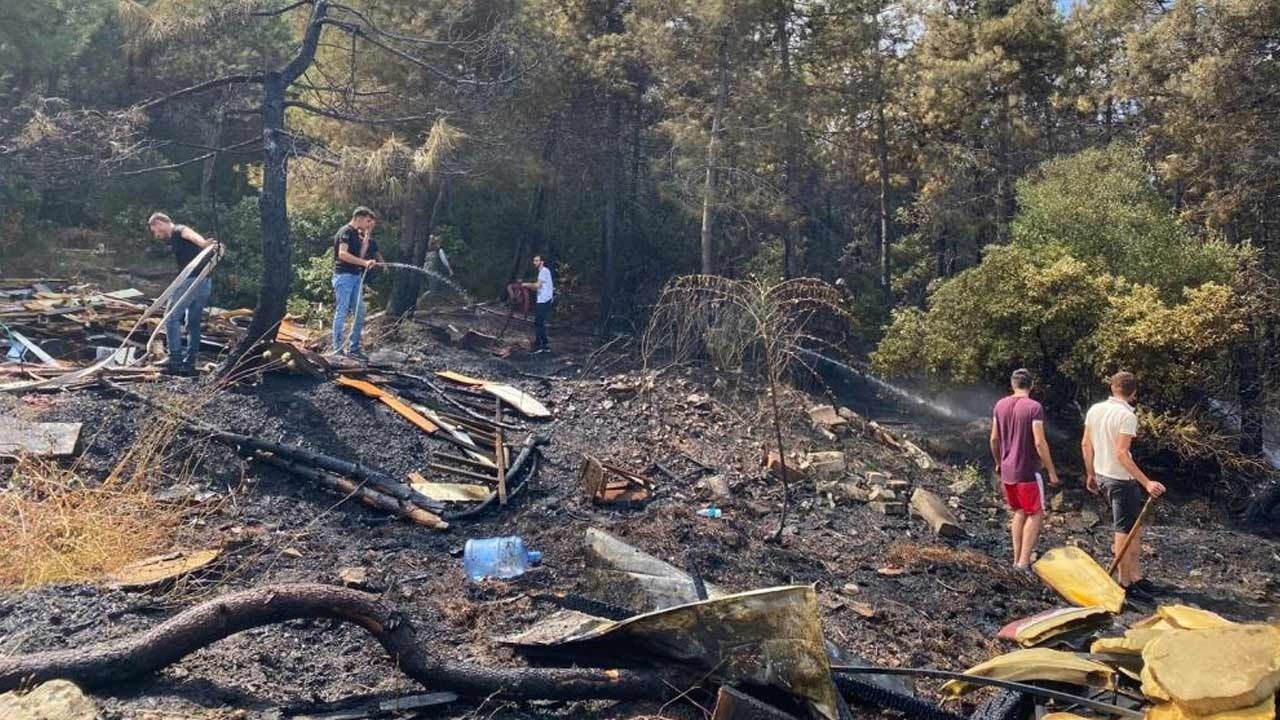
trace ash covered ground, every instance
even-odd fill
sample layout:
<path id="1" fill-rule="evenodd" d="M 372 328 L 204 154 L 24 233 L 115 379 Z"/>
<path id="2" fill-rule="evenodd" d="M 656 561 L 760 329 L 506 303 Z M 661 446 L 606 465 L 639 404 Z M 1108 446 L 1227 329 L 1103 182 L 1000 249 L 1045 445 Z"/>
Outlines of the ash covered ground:
<path id="1" fill-rule="evenodd" d="M 94 583 L 0 592 L 0 647 L 7 653 L 82 646 L 139 632 L 195 601 L 228 591 L 284 582 L 338 583 L 340 568 L 365 568 L 368 588 L 406 612 L 424 642 L 443 657 L 489 665 L 522 665 L 523 661 L 493 639 L 526 628 L 554 609 L 529 597 L 540 591 L 600 594 L 584 580 L 583 532 L 598 527 L 680 567 L 692 560 L 707 581 L 735 591 L 794 583 L 816 583 L 828 638 L 877 663 L 959 670 L 1010 648 L 994 637 L 1005 622 L 1066 603 L 1008 568 L 1007 518 L 994 489 L 984 483 L 961 497 L 958 511 L 969 536 L 957 541 L 938 539 L 920 519 L 879 514 L 866 505 L 804 483 L 793 487 L 793 506 L 779 544 L 765 542 L 779 522 L 781 487 L 760 468 L 771 431 L 761 410 L 763 390 L 749 377 L 685 366 L 659 368 L 652 389 L 624 398 L 607 387 L 643 373 L 633 344 L 594 351 L 587 339 L 558 337 L 557 354 L 504 360 L 442 344 L 417 327 L 402 328 L 373 345 L 409 353 L 403 368 L 419 374 L 446 369 L 515 385 L 541 400 L 556 416 L 551 422 L 521 424 L 552 439 L 535 480 L 505 508 L 435 532 L 397 520 L 260 464 L 246 462 L 227 446 L 193 436 L 179 438 L 173 464 L 192 461 L 190 480 L 219 497 L 205 508 L 193 508 L 181 541 L 192 547 L 226 546 L 219 572 L 162 593 L 118 590 Z M 357 694 L 422 691 L 393 667 L 379 646 L 359 629 L 329 621 L 296 621 L 243 633 L 205 648 L 151 678 L 95 695 L 110 718 L 272 718 Z M 331 383 L 294 375 L 268 374 L 256 382 L 213 391 L 207 380 L 165 379 L 162 387 L 134 386 L 142 393 L 194 394 L 206 399 L 198 418 L 220 427 L 365 463 L 395 477 L 422 470 L 433 454 L 447 449 L 377 402 Z M 1237 619 L 1263 619 L 1276 613 L 1280 543 L 1236 530 L 1223 508 L 1203 498 L 1174 498 L 1163 504 L 1144 548 L 1151 578 L 1178 588 L 1167 600 L 1193 603 Z M 85 422 L 80 470 L 88 478 L 103 478 L 156 411 L 103 388 L 29 399 L 5 398 L 9 410 L 29 419 Z M 878 470 L 947 496 L 963 471 L 945 464 L 926 472 L 902 454 L 856 431 L 827 440 L 812 428 L 805 409 L 831 398 L 788 389 L 783 402 L 790 451 L 844 450 L 851 479 Z M 422 717 L 704 717 L 691 703 L 462 702 L 425 711 Z M 659 476 L 654 500 L 639 508 L 595 507 L 584 498 L 576 475 L 584 452 L 638 470 L 658 461 L 689 478 L 680 484 Z M 467 538 L 518 535 L 545 555 L 541 567 L 510 583 L 468 584 L 460 556 Z M 1075 543 L 1105 562 L 1111 534 L 1103 504 L 1081 493 L 1077 476 L 1059 511 L 1052 512 L 1039 548 Z M 730 498 L 715 497 L 681 452 L 716 470 L 730 487 Z M 489 328 L 501 318 L 457 313 L 427 318 Z M 714 501 L 725 515 L 713 520 L 694 514 Z M 935 698 L 938 683 L 921 681 L 919 694 Z M 1092 526 L 1085 510 L 1103 518 Z"/>

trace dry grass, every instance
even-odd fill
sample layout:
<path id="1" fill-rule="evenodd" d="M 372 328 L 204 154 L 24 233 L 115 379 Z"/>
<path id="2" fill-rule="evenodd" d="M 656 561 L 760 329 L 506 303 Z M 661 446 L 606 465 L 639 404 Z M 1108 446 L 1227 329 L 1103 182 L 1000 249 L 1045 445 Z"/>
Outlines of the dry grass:
<path id="1" fill-rule="evenodd" d="M 7 539 L 0 547 L 0 585 L 22 587 L 92 580 L 129 563 L 157 553 L 171 545 L 181 520 L 172 506 L 156 502 L 147 488 L 138 483 L 112 483 L 90 488 L 72 472 L 38 459 L 25 459 L 15 470 L 15 480 L 22 486 L 0 496 L 0 535 Z"/>
<path id="2" fill-rule="evenodd" d="M 945 566 L 964 569 L 991 570 L 995 568 L 995 564 L 989 556 L 972 550 L 952 548 L 940 545 L 919 545 L 900 543 L 892 546 L 887 553 L 887 560 L 896 565 L 909 568 Z"/>
<path id="3" fill-rule="evenodd" d="M 143 420 L 140 431 L 111 472 L 99 482 L 84 478 L 77 463 L 65 468 L 52 461 L 24 456 L 13 470 L 10 487 L 0 494 L 0 565 L 0 586 L 23 588 L 53 583 L 92 582 L 130 563 L 171 550 L 180 543 L 192 511 L 180 504 L 156 500 L 153 491 L 170 485 L 190 482 L 201 448 L 177 443 L 178 423 L 167 415 L 156 414 Z M 173 406 L 207 401 L 207 395 L 197 400 L 173 399 Z M 214 508 L 206 505 L 200 512 L 211 512 Z"/>

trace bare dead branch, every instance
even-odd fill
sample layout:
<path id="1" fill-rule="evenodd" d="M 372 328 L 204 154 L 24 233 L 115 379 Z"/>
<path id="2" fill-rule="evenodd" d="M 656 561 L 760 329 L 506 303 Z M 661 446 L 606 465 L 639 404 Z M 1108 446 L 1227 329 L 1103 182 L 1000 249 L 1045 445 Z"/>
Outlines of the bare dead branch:
<path id="1" fill-rule="evenodd" d="M 325 109 L 298 100 L 290 100 L 285 103 L 286 108 L 295 108 L 313 114 L 345 122 L 369 125 L 388 125 L 433 120 L 435 116 L 407 116 L 395 118 L 371 118 L 347 114 Z"/>
<path id="2" fill-rule="evenodd" d="M 235 152 L 252 144 L 261 142 L 261 138 L 254 138 L 250 140 L 223 148 L 218 148 L 187 160 L 169 164 L 116 173 L 111 173 L 115 177 L 127 177 L 178 169 L 204 161 L 220 153 Z"/>
<path id="3" fill-rule="evenodd" d="M 300 7 L 314 5 L 314 0 L 297 0 L 296 2 L 274 9 L 258 11 L 254 11 L 249 14 L 264 17 L 278 16 L 292 11 Z"/>
<path id="4" fill-rule="evenodd" d="M 159 106 L 187 96 L 204 92 L 216 88 L 236 84 L 255 84 L 263 82 L 263 73 L 253 73 L 227 76 L 208 81 L 182 89 L 164 96 L 143 103 L 137 106 L 140 110 L 149 110 Z"/>

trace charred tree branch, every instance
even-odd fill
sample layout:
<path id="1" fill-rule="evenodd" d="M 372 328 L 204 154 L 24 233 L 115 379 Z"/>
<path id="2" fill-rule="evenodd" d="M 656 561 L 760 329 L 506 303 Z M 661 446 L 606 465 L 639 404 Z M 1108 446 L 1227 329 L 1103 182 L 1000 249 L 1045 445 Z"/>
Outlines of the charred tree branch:
<path id="1" fill-rule="evenodd" d="M 674 687 L 687 687 L 695 677 L 627 670 L 502 668 L 445 663 L 428 652 L 429 642 L 417 636 L 414 628 L 404 615 L 375 596 L 345 588 L 314 584 L 284 584 L 228 594 L 195 606 L 142 634 L 98 645 L 0 658 L 0 692 L 12 690 L 26 683 L 39 683 L 54 679 L 66 679 L 87 688 L 112 687 L 154 673 L 211 644 L 245 630 L 302 618 L 330 619 L 355 624 L 367 631 L 387 652 L 392 663 L 412 679 L 433 690 L 447 690 L 474 697 L 573 699 L 656 699 L 672 695 Z"/>

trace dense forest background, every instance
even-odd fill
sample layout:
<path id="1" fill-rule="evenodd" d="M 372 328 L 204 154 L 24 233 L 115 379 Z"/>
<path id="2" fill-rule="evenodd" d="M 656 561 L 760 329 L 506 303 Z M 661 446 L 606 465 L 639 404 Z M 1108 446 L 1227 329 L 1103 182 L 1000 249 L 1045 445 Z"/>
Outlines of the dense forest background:
<path id="1" fill-rule="evenodd" d="M 841 285 L 860 326 L 845 348 L 887 374 L 945 383 L 1000 383 L 1020 364 L 1037 370 L 1053 406 L 1078 409 L 1104 392 L 1100 379 L 1122 367 L 1140 373 L 1146 423 L 1164 451 L 1221 468 L 1253 468 L 1276 397 L 1280 322 L 1280 4 L 1273 0 L 1095 0 L 1061 8 L 1049 0 L 382 0 L 312 1 L 6 0 L 0 7 L 0 256 L 30 268 L 73 253 L 106 254 L 125 268 L 165 254 L 142 225 L 158 209 L 224 240 L 230 252 L 216 279 L 215 303 L 315 312 L 328 295 L 328 239 L 357 201 L 383 213 L 378 239 L 391 259 L 421 264 L 428 232 L 441 233 L 464 285 L 479 298 L 495 297 L 537 251 L 553 261 L 566 311 L 604 333 L 634 332 L 669 277 L 698 272 L 770 280 L 809 275 Z M 412 306 L 417 280 L 379 279 L 381 298 L 399 313 Z"/>

